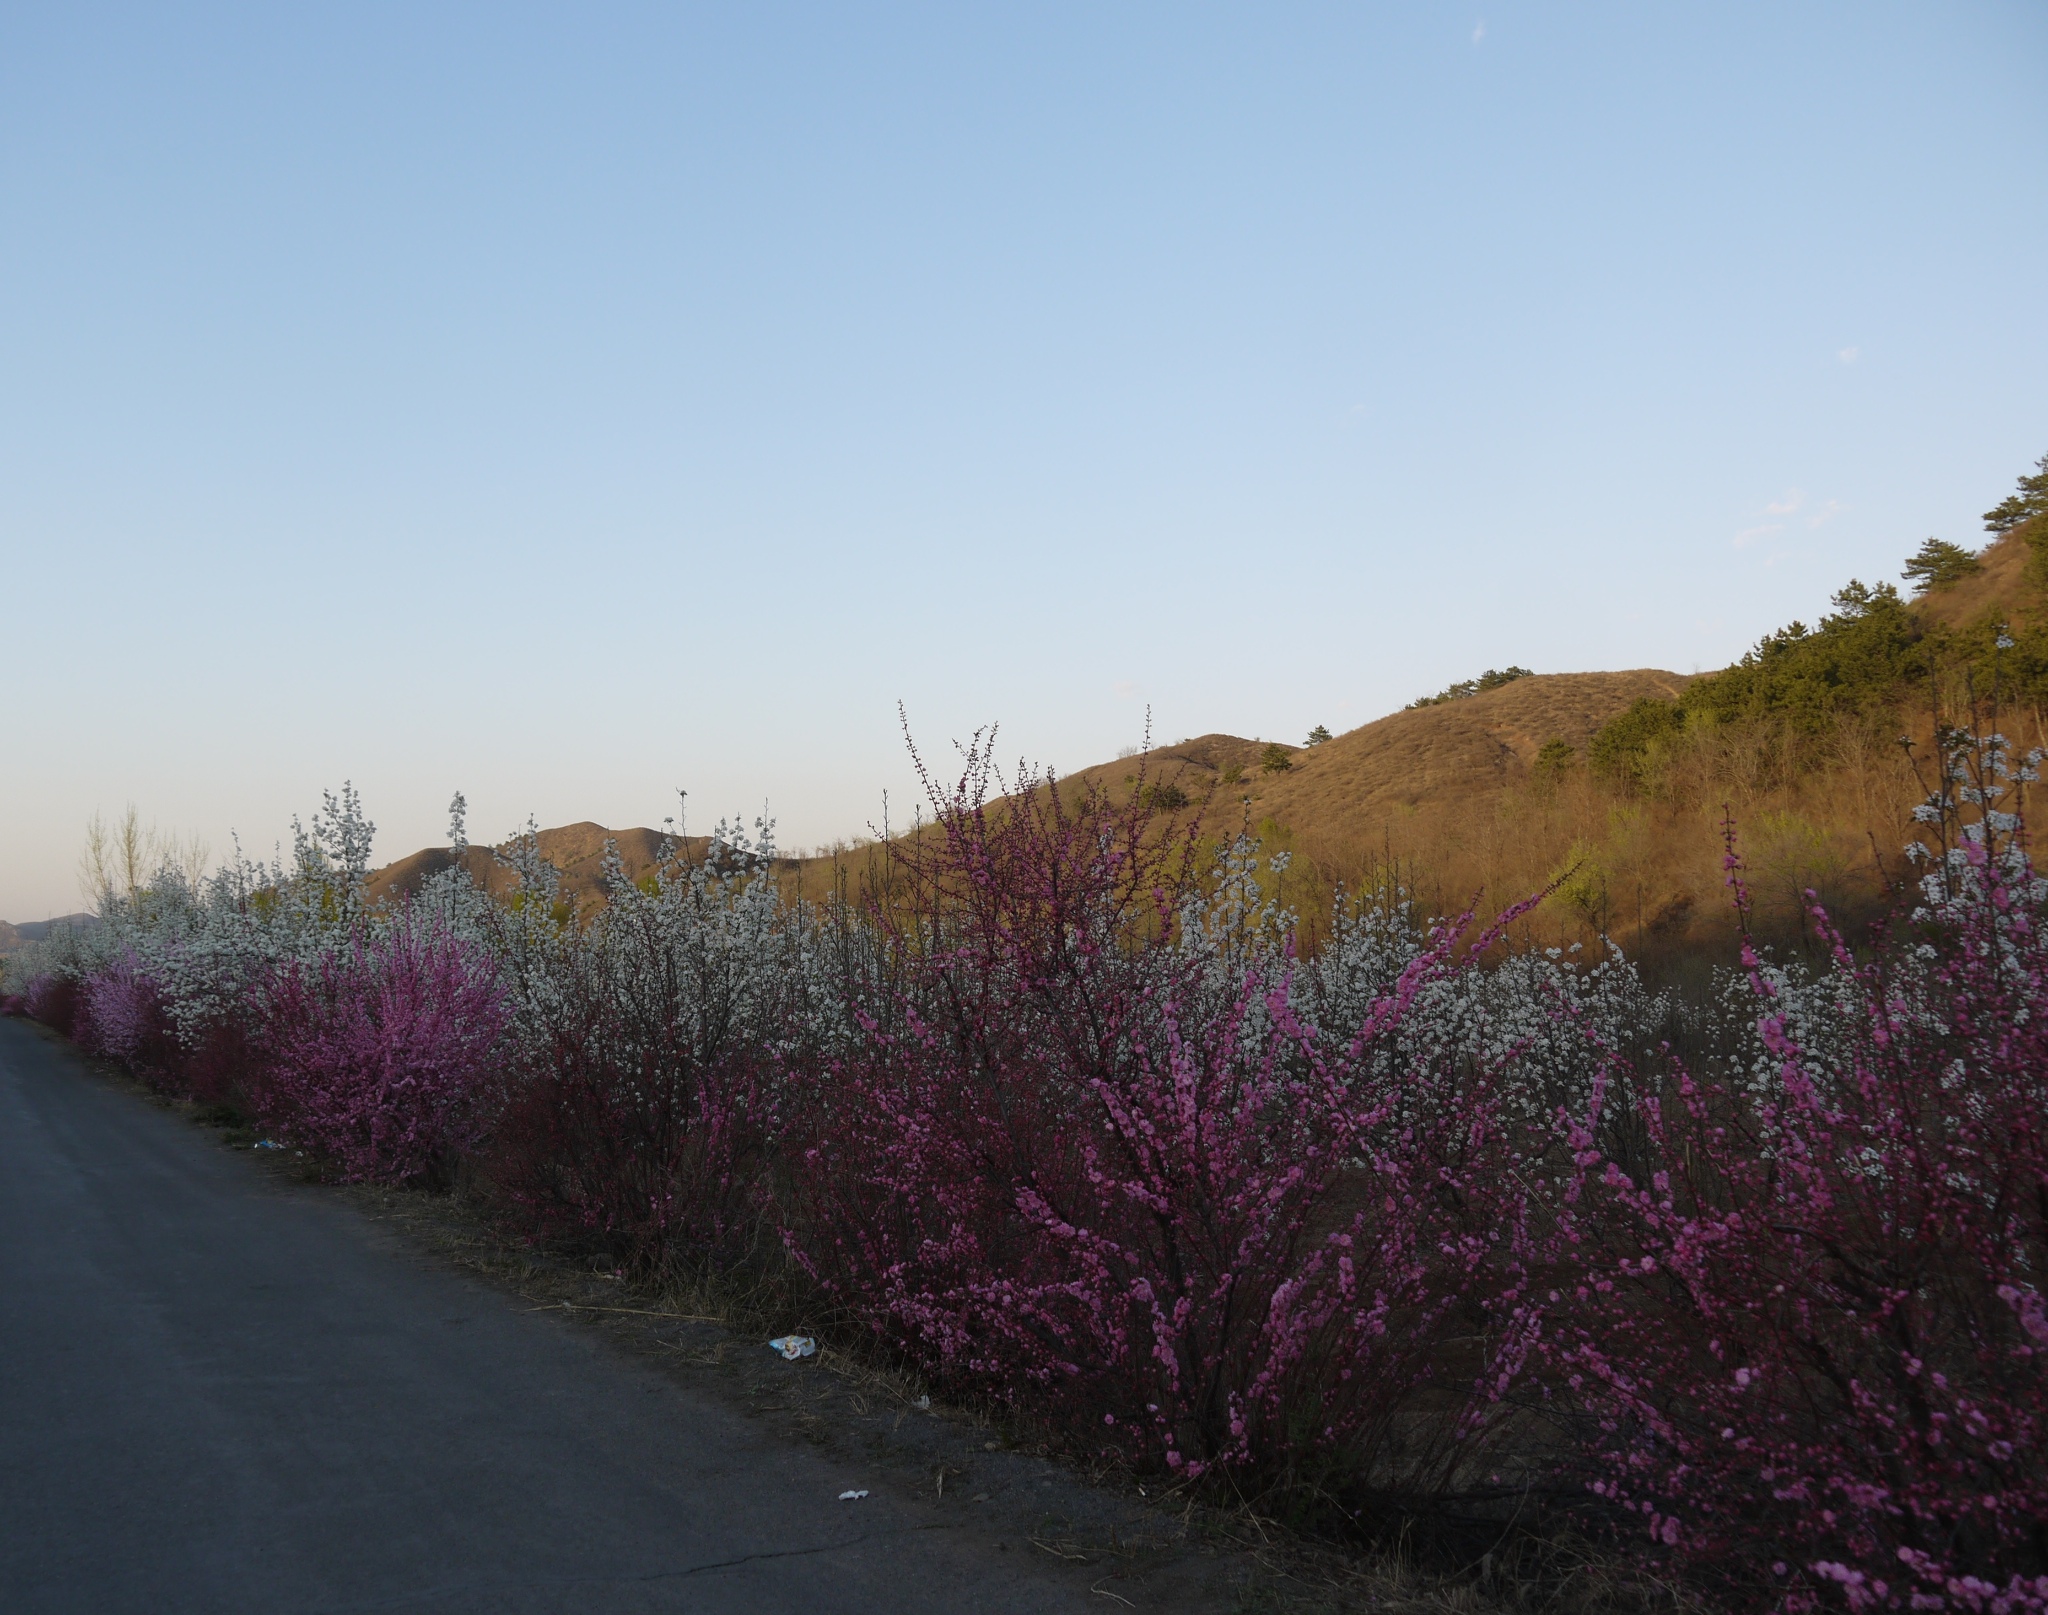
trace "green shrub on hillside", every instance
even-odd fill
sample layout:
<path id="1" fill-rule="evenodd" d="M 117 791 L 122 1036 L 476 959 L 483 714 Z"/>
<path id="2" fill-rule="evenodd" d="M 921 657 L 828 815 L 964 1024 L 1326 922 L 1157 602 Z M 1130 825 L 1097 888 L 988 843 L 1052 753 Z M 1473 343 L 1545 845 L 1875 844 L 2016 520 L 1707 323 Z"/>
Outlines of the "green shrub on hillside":
<path id="1" fill-rule="evenodd" d="M 1146 809 L 1153 812 L 1176 811 L 1187 807 L 1191 800 L 1186 791 L 1176 784 L 1168 781 L 1144 785 L 1140 791 L 1141 802 Z"/>
<path id="2" fill-rule="evenodd" d="M 1724 725 L 1767 725 L 1782 765 L 1791 766 L 1803 742 L 1827 737 L 1846 719 L 1887 717 L 1908 700 L 1927 701 L 1927 681 L 1939 672 L 1943 689 L 1984 706 L 2048 708 L 2048 624 L 2014 627 L 2005 617 L 2011 601 L 1956 629 L 1925 619 L 1889 583 L 1871 587 L 1854 580 L 1832 598 L 1834 610 L 1814 628 L 1797 621 L 1767 637 L 1732 666 L 1693 681 L 1675 701 L 1641 699 L 1594 734 L 1588 759 L 1601 777 L 1631 789 L 1651 788 L 1682 733 Z M 1923 595 L 1982 569 L 1981 559 L 1958 546 L 1931 537 L 1903 568 Z M 2024 538 L 2034 549 L 2033 579 L 2048 584 L 2048 515 L 2028 517 Z M 2048 469 L 2040 478 L 2021 479 L 2023 495 L 2033 488 L 2048 502 Z"/>
<path id="3" fill-rule="evenodd" d="M 1684 730 L 1685 714 L 1678 702 L 1652 697 L 1641 698 L 1595 733 L 1588 751 L 1595 772 L 1614 783 L 1639 788 L 1649 785 L 1670 744 Z"/>
<path id="4" fill-rule="evenodd" d="M 1885 583 L 1872 588 L 1854 580 L 1833 598 L 1834 611 L 1813 628 L 1797 621 L 1763 640 L 1732 667 L 1694 681 L 1675 701 L 1643 698 L 1596 733 L 1588 750 L 1595 771 L 1612 782 L 1641 790 L 1652 785 L 1679 735 L 1689 727 L 1765 722 L 1796 735 L 1823 735 L 1844 715 L 1870 713 L 1893 704 L 1906 684 L 1925 675 L 1929 663 L 1925 631 L 1895 588 Z"/>
<path id="5" fill-rule="evenodd" d="M 2001 535 L 2025 527 L 2024 539 L 2032 551 L 2026 574 L 2029 582 L 2048 589 L 2048 455 L 2043 455 L 2035 474 L 2020 476 L 2015 492 L 1983 516 L 1986 530 Z"/>
<path id="6" fill-rule="evenodd" d="M 2048 710 L 2048 626 L 2016 627 L 1993 613 L 1943 638 L 1943 665 L 1967 675 L 1969 692 L 1981 703 L 1995 703 L 1998 707 L 2028 706 Z"/>
<path id="7" fill-rule="evenodd" d="M 1576 760 L 1576 748 L 1562 739 L 1552 738 L 1541 747 L 1534 761 L 1533 771 L 1538 779 L 1547 783 L 1554 783 L 1570 771 Z"/>
<path id="8" fill-rule="evenodd" d="M 1593 845 L 1584 841 L 1574 841 L 1564 863 L 1552 876 L 1549 900 L 1559 907 L 1574 913 L 1595 937 L 1604 936 L 1610 928 L 1612 905 L 1608 874 Z"/>

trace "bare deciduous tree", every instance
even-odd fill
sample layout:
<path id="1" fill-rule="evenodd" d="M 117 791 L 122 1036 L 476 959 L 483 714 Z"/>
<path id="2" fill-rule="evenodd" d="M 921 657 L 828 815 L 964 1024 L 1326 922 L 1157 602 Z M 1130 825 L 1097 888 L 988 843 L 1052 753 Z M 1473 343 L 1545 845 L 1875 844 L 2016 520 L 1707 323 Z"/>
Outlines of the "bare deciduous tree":
<path id="1" fill-rule="evenodd" d="M 210 849 L 202 836 L 159 831 L 154 824 L 145 826 L 132 802 L 111 826 L 97 811 L 87 825 L 85 847 L 79 863 L 79 884 L 86 901 L 97 909 L 109 896 L 131 898 L 161 871 L 174 870 L 187 885 L 195 886 L 203 878 L 210 861 Z"/>

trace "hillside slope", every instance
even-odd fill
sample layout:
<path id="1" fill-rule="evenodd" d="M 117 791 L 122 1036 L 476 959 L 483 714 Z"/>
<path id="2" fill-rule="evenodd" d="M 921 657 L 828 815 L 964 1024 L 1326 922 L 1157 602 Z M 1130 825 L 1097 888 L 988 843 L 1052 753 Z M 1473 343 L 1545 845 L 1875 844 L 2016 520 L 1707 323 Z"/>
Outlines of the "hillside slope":
<path id="1" fill-rule="evenodd" d="M 0 922 L 0 954 L 11 953 L 47 940 L 53 931 L 70 927 L 88 928 L 98 923 L 97 916 L 81 912 L 39 921 L 22 922 L 15 924 Z"/>
<path id="2" fill-rule="evenodd" d="M 560 871 L 562 897 L 583 905 L 603 902 L 603 860 L 606 839 L 616 839 L 623 868 L 628 879 L 639 880 L 656 868 L 663 833 L 643 827 L 610 830 L 591 821 L 539 831 L 535 841 L 541 857 Z M 372 873 L 368 889 L 371 901 L 383 903 L 414 894 L 429 878 L 451 867 L 456 861 L 452 848 L 436 847 L 421 850 Z M 471 846 L 463 858 L 471 876 L 493 895 L 504 895 L 517 887 L 517 877 L 486 848 Z M 693 858 L 704 855 L 706 838 L 687 838 L 686 852 Z"/>
<path id="3" fill-rule="evenodd" d="M 1559 739 L 1581 752 L 1597 728 L 1643 696 L 1673 697 L 1688 677 L 1652 669 L 1621 672 L 1534 675 L 1469 699 L 1395 713 L 1311 748 L 1289 746 L 1287 771 L 1262 771 L 1266 743 L 1224 734 L 1210 734 L 1083 770 L 1068 781 L 1101 784 L 1119 799 L 1132 789 L 1141 769 L 1147 783 L 1177 785 L 1212 833 L 1227 833 L 1248 819 L 1324 844 L 1378 841 L 1386 830 L 1420 816 L 1466 811 L 1504 789 L 1527 783 L 1536 754 L 1546 742 Z M 584 822 L 538 832 L 538 851 L 561 872 L 563 895 L 585 906 L 602 902 L 602 859 L 606 837 L 616 837 L 626 874 L 636 881 L 654 868 L 661 833 L 644 828 L 614 830 Z M 455 861 L 451 849 L 428 847 L 375 871 L 369 895 L 380 903 L 408 895 Z M 512 891 L 517 878 L 485 848 L 471 847 L 465 857 L 471 875 L 495 895 Z M 690 837 L 688 856 L 702 857 L 706 840 Z M 1242 778 L 1226 784 L 1223 775 L 1234 768 Z"/>
<path id="4" fill-rule="evenodd" d="M 1641 697 L 1673 698 L 1687 682 L 1685 675 L 1644 669 L 1618 672 L 1533 675 L 1480 695 L 1442 705 L 1401 711 L 1294 754 L 1291 770 L 1262 779 L 1253 796 L 1257 814 L 1303 832 L 1356 834 L 1381 822 L 1429 810 L 1449 810 L 1479 794 L 1526 782 L 1538 752 L 1548 741 L 1561 740 L 1582 754 L 1594 731 Z"/>
<path id="5" fill-rule="evenodd" d="M 1930 625 L 1955 630 L 1965 629 L 1990 615 L 2009 621 L 2014 629 L 2036 626 L 2043 617 L 2041 591 L 2026 585 L 2025 576 L 2032 553 L 2029 540 L 2039 523 L 2028 523 L 1997 538 L 1975 556 L 1981 568 L 1970 575 L 1933 589 L 1913 601 L 1912 610 Z"/>
<path id="6" fill-rule="evenodd" d="M 1642 668 L 1628 671 L 1532 675 L 1467 699 L 1397 712 L 1312 747 L 1286 747 L 1290 767 L 1270 774 L 1260 768 L 1264 744 L 1217 733 L 1154 750 L 1143 761 L 1146 781 L 1176 785 L 1196 802 L 1208 801 L 1207 817 L 1219 822 L 1242 817 L 1248 802 L 1253 821 L 1273 821 L 1301 835 L 1354 837 L 1377 834 L 1382 824 L 1472 803 L 1474 797 L 1528 782 L 1536 755 L 1547 742 L 1561 740 L 1581 754 L 1597 729 L 1642 697 L 1674 698 L 1685 686 L 1689 675 Z M 1105 785 L 1116 795 L 1135 781 L 1140 759 L 1127 759 L 1083 769 L 1072 779 Z M 1244 773 L 1241 782 L 1226 785 L 1221 775 L 1234 764 Z"/>
<path id="7" fill-rule="evenodd" d="M 1879 901 L 1923 786 L 1890 729 L 1848 705 L 1789 750 L 1780 718 L 1705 727 L 1665 753 L 1656 778 L 1618 779 L 1587 765 L 1595 733 L 1640 702 L 1695 704 L 1720 677 L 1641 670 L 1529 675 L 1470 697 L 1397 712 L 1311 747 L 1284 747 L 1216 732 L 1066 775 L 1062 786 L 1098 785 L 1119 801 L 1144 784 L 1159 807 L 1217 837 L 1248 827 L 1270 847 L 1294 850 L 1303 885 L 1290 899 L 1314 907 L 1316 883 L 1372 881 L 1395 873 L 1429 902 L 1460 906 L 1482 891 L 1504 902 L 1564 881 L 1534 923 L 1558 941 L 1610 933 L 1653 948 L 1699 940 L 1701 922 L 1723 927 L 1720 822 L 1732 815 L 1750 871 L 1757 917 L 1803 939 L 1808 888 L 1851 908 Z M 2048 601 L 2029 575 L 2031 527 L 2002 536 L 1978 554 L 1976 570 L 1904 603 L 1891 596 L 1898 654 L 1991 642 L 1995 623 L 2010 623 L 2024 662 L 2048 615 Z M 581 823 L 539 833 L 540 853 L 562 871 L 564 894 L 586 904 L 600 901 L 604 839 L 616 834 L 627 875 L 637 879 L 654 867 L 658 832 Z M 385 898 L 409 891 L 453 860 L 448 849 L 427 849 L 378 872 L 373 890 Z M 508 891 L 515 878 L 483 849 L 471 849 L 468 867 L 491 891 Z M 1840 616 L 1771 640 L 1809 648 L 1842 631 Z M 1537 755 L 1553 741 L 1569 749 L 1565 766 L 1537 774 Z M 839 856 L 854 879 L 879 850 L 864 846 Z M 2013 713 L 2025 744 L 2043 728 L 2040 712 Z M 1907 726 L 1923 733 L 1929 720 L 1906 713 Z M 1276 751 L 1287 767 L 1261 766 Z"/>

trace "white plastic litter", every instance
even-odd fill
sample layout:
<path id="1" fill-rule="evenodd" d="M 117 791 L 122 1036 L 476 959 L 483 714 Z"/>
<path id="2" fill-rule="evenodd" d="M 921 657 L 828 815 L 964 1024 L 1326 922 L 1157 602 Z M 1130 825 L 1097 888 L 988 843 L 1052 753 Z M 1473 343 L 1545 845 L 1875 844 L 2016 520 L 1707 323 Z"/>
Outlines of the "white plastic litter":
<path id="1" fill-rule="evenodd" d="M 848 1501 L 865 1499 L 869 1494 L 867 1489 L 845 1490 L 839 1496 L 839 1501 Z"/>
<path id="2" fill-rule="evenodd" d="M 816 1342 L 811 1336 L 789 1335 L 769 1340 L 769 1346 L 780 1353 L 786 1360 L 794 1361 L 815 1354 Z"/>
<path id="3" fill-rule="evenodd" d="M 922 1395 L 913 1403 L 914 1407 L 921 1411 L 929 1411 L 931 1407 L 931 1401 L 929 1395 Z"/>

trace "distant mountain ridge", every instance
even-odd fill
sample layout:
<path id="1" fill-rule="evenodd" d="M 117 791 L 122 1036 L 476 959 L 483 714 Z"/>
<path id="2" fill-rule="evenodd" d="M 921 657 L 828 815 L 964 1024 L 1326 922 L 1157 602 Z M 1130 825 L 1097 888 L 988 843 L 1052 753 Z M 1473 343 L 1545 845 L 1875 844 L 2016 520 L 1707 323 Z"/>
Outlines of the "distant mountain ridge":
<path id="1" fill-rule="evenodd" d="M 0 954 L 14 953 L 27 946 L 47 940 L 53 929 L 69 927 L 89 928 L 99 923 L 97 917 L 88 913 L 75 913 L 46 920 L 12 923 L 0 922 Z"/>

